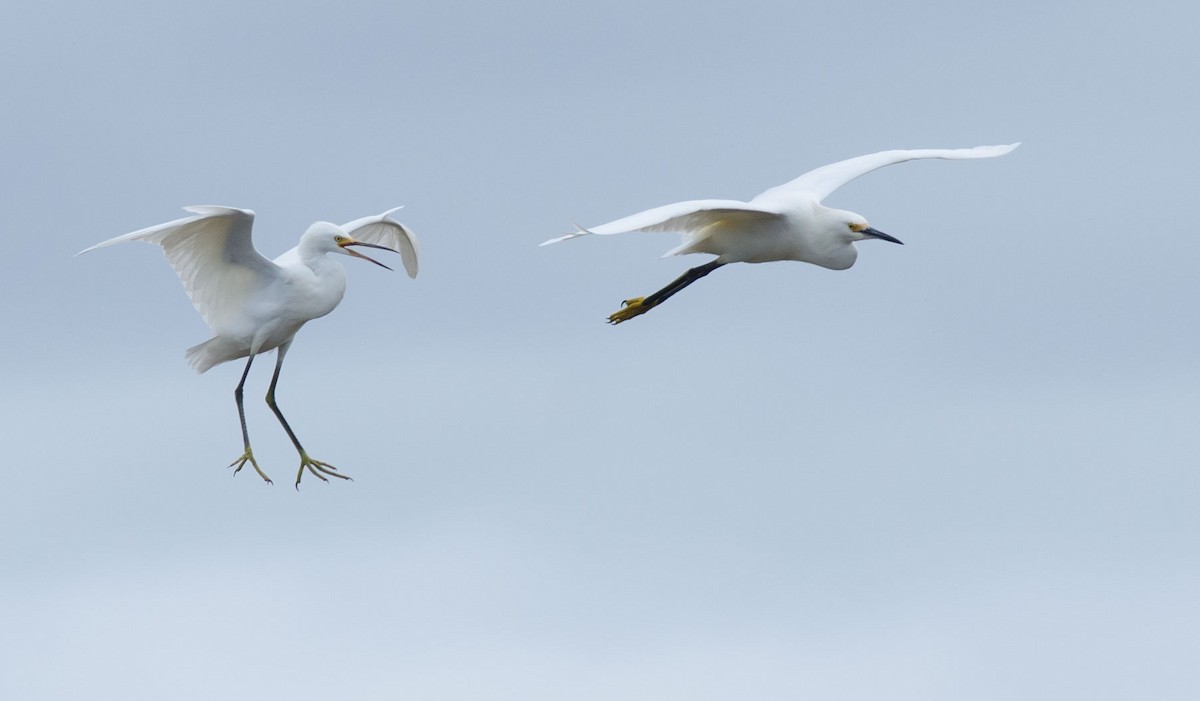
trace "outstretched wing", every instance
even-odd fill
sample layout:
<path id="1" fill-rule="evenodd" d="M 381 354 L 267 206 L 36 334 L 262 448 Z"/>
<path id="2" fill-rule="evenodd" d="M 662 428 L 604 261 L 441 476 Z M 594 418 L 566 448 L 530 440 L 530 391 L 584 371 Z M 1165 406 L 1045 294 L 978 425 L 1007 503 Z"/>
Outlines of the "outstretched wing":
<path id="1" fill-rule="evenodd" d="M 415 278 L 418 273 L 419 243 L 415 234 L 403 224 L 390 217 L 391 214 L 404 207 L 400 206 L 386 211 L 378 215 L 361 218 L 340 226 L 348 235 L 357 240 L 387 247 L 400 253 L 403 265 L 410 278 Z"/>
<path id="2" fill-rule="evenodd" d="M 752 199 L 751 203 L 767 203 L 781 199 L 794 199 L 799 193 L 807 194 L 819 202 L 840 187 L 854 179 L 883 167 L 912 160 L 933 158 L 944 159 L 972 159 L 997 157 L 1008 153 L 1021 144 L 1015 143 L 1009 145 L 991 146 L 957 149 L 890 150 L 862 156 L 823 166 L 808 172 L 782 185 L 771 188 Z"/>
<path id="3" fill-rule="evenodd" d="M 84 253 L 100 248 L 128 241 L 142 241 L 162 246 L 167 259 L 180 278 L 191 301 L 204 320 L 214 332 L 225 326 L 232 316 L 240 312 L 246 299 L 255 291 L 264 288 L 281 275 L 279 267 L 259 254 L 253 247 L 251 233 L 254 215 L 253 211 L 216 206 L 193 206 L 184 208 L 195 215 L 137 231 L 102 242 L 80 252 Z"/>
<path id="4" fill-rule="evenodd" d="M 687 201 L 662 206 L 647 210 L 598 226 L 584 229 L 580 226 L 579 231 L 542 242 L 543 246 L 590 234 L 607 235 L 637 231 L 649 232 L 674 231 L 689 233 L 700 230 L 719 222 L 744 222 L 754 220 L 772 219 L 782 216 L 771 209 L 741 201 L 711 199 Z"/>

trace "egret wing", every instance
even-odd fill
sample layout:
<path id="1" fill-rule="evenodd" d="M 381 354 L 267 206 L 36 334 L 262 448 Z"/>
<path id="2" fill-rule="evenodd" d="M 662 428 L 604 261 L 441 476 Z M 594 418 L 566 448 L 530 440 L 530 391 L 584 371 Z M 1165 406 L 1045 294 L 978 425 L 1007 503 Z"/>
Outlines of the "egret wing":
<path id="1" fill-rule="evenodd" d="M 234 317 L 242 312 L 243 305 L 253 292 L 263 288 L 280 276 L 280 268 L 259 254 L 253 247 L 251 233 L 254 211 L 215 206 L 193 206 L 185 208 L 192 216 L 143 229 L 96 244 L 80 253 L 128 241 L 142 241 L 162 246 L 167 259 L 180 278 L 191 301 L 204 320 L 214 332 L 228 325 Z"/>
<path id="2" fill-rule="evenodd" d="M 735 200 L 710 199 L 679 202 L 650 209 L 592 228 L 581 228 L 576 232 L 545 241 L 541 245 L 546 245 L 590 234 L 607 235 L 637 231 L 647 232 L 674 231 L 689 233 L 700 230 L 719 222 L 744 222 L 754 220 L 774 219 L 781 216 L 778 212 L 765 207 Z"/>
<path id="3" fill-rule="evenodd" d="M 389 216 L 403 207 L 396 207 L 378 215 L 358 219 L 340 226 L 351 237 L 359 241 L 384 246 L 400 253 L 403 265 L 410 278 L 415 278 L 418 273 L 419 243 L 415 234 L 403 224 Z"/>
<path id="4" fill-rule="evenodd" d="M 782 185 L 771 188 L 752 199 L 751 203 L 765 203 L 781 199 L 793 199 L 799 194 L 807 194 L 819 202 L 840 187 L 861 176 L 883 167 L 912 160 L 936 158 L 941 159 L 971 159 L 996 157 L 1007 154 L 1017 147 L 1019 143 L 1007 145 L 986 146 L 958 149 L 889 150 L 850 159 L 823 166 L 808 172 Z"/>

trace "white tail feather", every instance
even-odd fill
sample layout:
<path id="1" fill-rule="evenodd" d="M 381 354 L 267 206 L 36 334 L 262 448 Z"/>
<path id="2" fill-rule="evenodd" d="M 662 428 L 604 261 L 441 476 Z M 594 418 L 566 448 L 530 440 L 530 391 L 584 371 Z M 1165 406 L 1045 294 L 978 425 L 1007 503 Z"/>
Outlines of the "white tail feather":
<path id="1" fill-rule="evenodd" d="M 189 365 L 199 373 L 202 374 L 219 364 L 242 357 L 246 357 L 249 353 L 244 346 L 220 337 L 215 337 L 207 341 L 187 349 L 186 356 Z"/>

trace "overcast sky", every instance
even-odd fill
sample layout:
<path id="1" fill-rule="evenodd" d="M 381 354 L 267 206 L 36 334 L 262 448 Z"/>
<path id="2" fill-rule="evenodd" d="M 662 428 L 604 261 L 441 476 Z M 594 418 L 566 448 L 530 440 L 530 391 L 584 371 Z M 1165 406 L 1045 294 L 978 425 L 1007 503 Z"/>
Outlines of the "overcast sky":
<path id="1" fill-rule="evenodd" d="M 1184 3 L 606 2 L 342 2 L 14 3 L 0 22 L 0 212 L 4 221 L 0 529 L 0 696 L 7 698 L 750 699 L 947 700 L 1198 698 L 1200 337 L 1196 322 L 1197 13 Z M 276 485 L 225 468 L 242 449 L 233 397 L 240 362 L 196 376 L 182 352 L 209 335 L 156 247 L 132 244 L 72 257 L 91 243 L 180 216 L 193 203 L 256 209 L 255 245 L 270 258 L 289 248 L 312 220 L 347 221 L 397 206 L 422 243 L 419 279 L 346 259 L 349 290 L 340 308 L 300 332 L 281 379 L 278 400 L 308 450 L 356 480 L 291 488 L 297 456 L 263 401 L 272 362 L 256 363 L 246 394 L 255 454 Z M 838 273 L 798 263 L 726 266 L 647 315 L 613 328 L 603 322 L 624 298 L 649 293 L 707 257 L 659 259 L 676 234 L 633 234 L 537 248 L 544 239 L 675 200 L 749 197 L 825 163 L 889 148 L 959 147 L 1017 142 L 1024 145 L 1003 159 L 903 163 L 851 183 L 828 199 L 907 244 L 862 243 L 856 267 Z"/>

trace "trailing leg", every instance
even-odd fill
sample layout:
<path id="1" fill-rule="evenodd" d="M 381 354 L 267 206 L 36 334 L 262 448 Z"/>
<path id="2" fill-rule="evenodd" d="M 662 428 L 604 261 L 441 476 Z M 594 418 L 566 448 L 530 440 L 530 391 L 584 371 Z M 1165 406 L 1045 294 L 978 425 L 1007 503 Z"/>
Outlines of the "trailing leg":
<path id="1" fill-rule="evenodd" d="M 642 314 L 659 305 L 684 288 L 725 264 L 715 260 L 703 265 L 689 269 L 685 273 L 665 287 L 648 296 L 629 299 L 624 301 L 621 309 L 609 316 L 608 322 L 615 325 Z"/>

